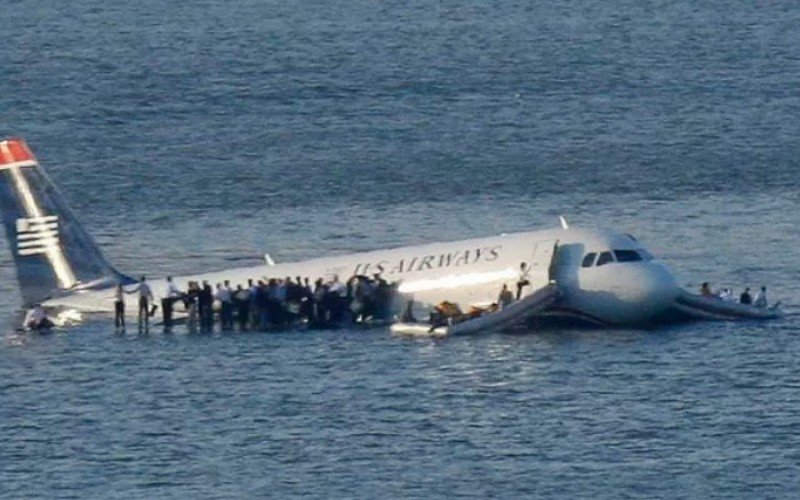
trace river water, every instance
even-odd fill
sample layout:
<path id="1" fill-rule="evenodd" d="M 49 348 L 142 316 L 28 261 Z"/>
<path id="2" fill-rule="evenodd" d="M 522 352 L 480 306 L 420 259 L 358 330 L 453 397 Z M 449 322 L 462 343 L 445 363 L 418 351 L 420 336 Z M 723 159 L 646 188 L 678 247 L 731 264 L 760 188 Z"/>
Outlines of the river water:
<path id="1" fill-rule="evenodd" d="M 690 289 L 704 281 L 737 289 L 767 284 L 772 298 L 784 301 L 789 317 L 766 323 L 696 323 L 651 330 L 567 328 L 442 340 L 400 340 L 385 330 L 221 335 L 114 334 L 106 317 L 49 336 L 21 335 L 12 331 L 20 300 L 9 250 L 0 250 L 0 496 L 99 498 L 341 497 L 736 498 L 794 498 L 798 488 L 800 384 L 798 159 L 800 120 L 800 8 L 792 2 L 637 1 L 515 2 L 355 2 L 189 1 L 179 3 L 19 0 L 0 9 L 0 137 L 24 136 L 112 263 L 129 274 L 178 274 L 255 264 L 265 252 L 282 261 L 385 247 L 552 227 L 563 213 L 572 224 L 634 233 Z"/>

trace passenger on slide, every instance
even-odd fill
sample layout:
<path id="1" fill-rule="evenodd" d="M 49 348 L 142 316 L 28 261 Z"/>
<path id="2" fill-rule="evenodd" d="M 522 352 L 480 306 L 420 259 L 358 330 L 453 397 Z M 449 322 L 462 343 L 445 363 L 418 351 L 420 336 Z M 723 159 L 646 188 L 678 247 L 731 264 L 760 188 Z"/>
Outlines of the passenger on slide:
<path id="1" fill-rule="evenodd" d="M 700 294 L 705 297 L 714 297 L 714 294 L 711 289 L 710 286 L 709 282 L 703 282 L 700 289 Z"/>
<path id="2" fill-rule="evenodd" d="M 514 301 L 514 296 L 508 288 L 506 284 L 503 284 L 502 289 L 498 297 L 498 303 L 501 309 L 503 309 Z"/>
<path id="3" fill-rule="evenodd" d="M 529 271 L 525 262 L 521 262 L 516 287 L 517 287 L 516 300 L 520 299 L 522 295 L 522 291 L 524 287 L 530 285 L 530 280 Z"/>

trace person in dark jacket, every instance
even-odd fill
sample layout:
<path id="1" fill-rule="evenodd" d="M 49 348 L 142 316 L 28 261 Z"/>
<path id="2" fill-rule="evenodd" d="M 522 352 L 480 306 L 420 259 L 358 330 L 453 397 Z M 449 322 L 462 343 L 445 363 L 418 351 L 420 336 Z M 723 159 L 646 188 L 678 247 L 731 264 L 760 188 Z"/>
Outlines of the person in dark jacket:
<path id="1" fill-rule="evenodd" d="M 115 327 L 125 329 L 125 306 L 124 297 L 125 293 L 122 284 L 117 284 L 114 297 L 115 301 Z"/>
<path id="2" fill-rule="evenodd" d="M 256 290 L 256 307 L 258 312 L 257 317 L 258 326 L 261 330 L 265 330 L 268 328 L 270 320 L 271 305 L 271 301 L 267 284 L 263 281 L 259 280 L 257 289 Z"/>
<path id="3" fill-rule="evenodd" d="M 247 330 L 247 326 L 250 315 L 249 304 L 250 302 L 249 297 L 250 293 L 248 289 L 243 288 L 242 285 L 238 285 L 233 295 L 234 305 L 236 312 L 236 317 L 241 331 Z"/>
<path id="4" fill-rule="evenodd" d="M 218 290 L 216 299 L 220 302 L 220 316 L 221 328 L 224 330 L 231 330 L 233 327 L 233 292 L 231 289 L 229 280 L 225 280 L 222 286 Z"/>
<path id="5" fill-rule="evenodd" d="M 213 328 L 213 306 L 214 296 L 212 288 L 208 281 L 203 281 L 203 285 L 198 295 L 198 300 L 200 323 L 200 327 L 207 330 Z"/>
<path id="6" fill-rule="evenodd" d="M 746 304 L 748 305 L 752 304 L 752 297 L 750 293 L 750 288 L 746 288 L 744 292 L 740 295 L 740 300 L 738 301 L 742 304 Z"/>
<path id="7" fill-rule="evenodd" d="M 183 297 L 184 306 L 187 313 L 187 325 L 190 333 L 196 332 L 198 315 L 198 299 L 200 290 L 196 281 L 189 281 L 187 291 Z"/>

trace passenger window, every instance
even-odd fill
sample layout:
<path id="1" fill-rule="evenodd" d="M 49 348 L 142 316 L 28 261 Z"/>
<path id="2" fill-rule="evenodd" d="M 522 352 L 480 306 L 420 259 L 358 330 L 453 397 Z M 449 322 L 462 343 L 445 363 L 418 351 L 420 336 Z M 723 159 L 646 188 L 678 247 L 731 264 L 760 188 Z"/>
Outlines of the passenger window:
<path id="1" fill-rule="evenodd" d="M 642 259 L 641 255 L 637 251 L 633 250 L 614 250 L 614 254 L 617 262 L 630 262 L 641 261 Z"/>
<path id="2" fill-rule="evenodd" d="M 614 258 L 611 252 L 602 252 L 599 256 L 596 264 L 598 267 L 606 264 L 614 262 Z"/>
<path id="3" fill-rule="evenodd" d="M 582 262 L 582 267 L 586 268 L 591 267 L 594 263 L 597 254 L 595 252 L 591 252 L 586 254 Z"/>

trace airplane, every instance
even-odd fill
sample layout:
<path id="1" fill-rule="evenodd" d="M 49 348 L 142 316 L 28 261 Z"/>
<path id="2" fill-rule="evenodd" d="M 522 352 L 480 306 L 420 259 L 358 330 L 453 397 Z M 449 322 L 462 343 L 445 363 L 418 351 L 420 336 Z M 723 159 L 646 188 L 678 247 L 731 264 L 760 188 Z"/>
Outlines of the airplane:
<path id="1" fill-rule="evenodd" d="M 643 325 L 675 314 L 676 308 L 691 316 L 694 309 L 706 307 L 682 290 L 665 264 L 651 255 L 632 235 L 612 231 L 570 227 L 562 217 L 560 227 L 491 237 L 379 250 L 286 263 L 274 263 L 267 254 L 264 265 L 175 277 L 172 282 L 184 291 L 190 281 L 217 283 L 229 280 L 233 287 L 254 280 L 300 276 L 327 280 L 377 274 L 387 281 L 399 283 L 398 292 L 418 308 L 428 309 L 445 300 L 463 305 L 488 305 L 496 301 L 503 283 L 514 289 L 519 280 L 527 281 L 523 296 L 557 283 L 559 294 L 543 294 L 547 303 L 536 304 L 536 316 L 564 318 L 600 325 Z M 115 285 L 134 290 L 139 281 L 114 269 L 78 221 L 23 139 L 14 138 L 0 141 L 0 212 L 15 264 L 24 308 L 39 304 L 49 309 L 65 309 L 88 313 L 113 313 Z M 147 279 L 156 299 L 167 293 L 167 279 Z M 137 312 L 135 295 L 126 296 L 126 312 Z M 719 312 L 719 304 L 713 304 L 717 309 L 693 315 L 707 318 Z"/>

